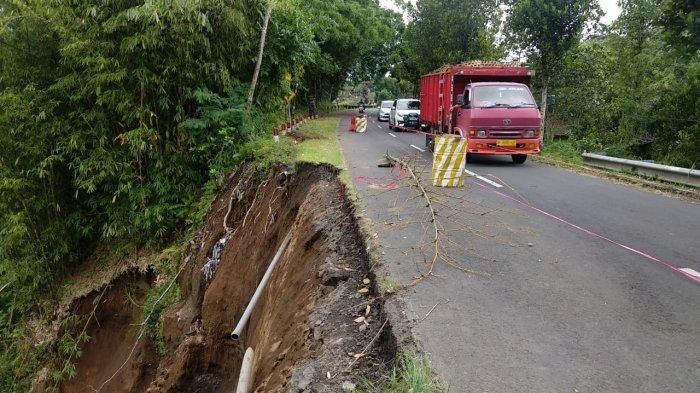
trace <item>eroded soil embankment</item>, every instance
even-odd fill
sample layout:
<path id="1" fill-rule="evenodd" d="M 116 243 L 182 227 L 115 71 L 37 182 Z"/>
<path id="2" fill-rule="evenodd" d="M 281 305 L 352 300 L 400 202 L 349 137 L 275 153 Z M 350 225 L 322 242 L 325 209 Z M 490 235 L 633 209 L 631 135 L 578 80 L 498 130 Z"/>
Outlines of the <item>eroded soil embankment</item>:
<path id="1" fill-rule="evenodd" d="M 343 186 L 334 169 L 324 166 L 303 165 L 294 175 L 281 170 L 266 181 L 258 182 L 245 171 L 231 178 L 216 200 L 203 225 L 188 245 L 180 278 L 181 300 L 166 309 L 163 332 L 168 351 L 162 359 L 155 356 L 155 347 L 147 336 L 131 351 L 140 328 L 133 318 L 133 310 L 120 319 L 104 315 L 90 323 L 93 339 L 84 345 L 77 376 L 61 387 L 64 392 L 94 391 L 101 385 L 101 391 L 143 391 L 146 385 L 151 392 L 228 392 L 235 388 L 243 352 L 249 346 L 255 349 L 254 389 L 259 392 L 292 391 L 340 391 L 342 382 L 377 377 L 393 354 L 394 343 L 389 324 L 379 331 L 385 319 L 381 302 L 373 297 L 374 278 L 368 268 L 368 257 Z M 228 338 L 280 243 L 290 230 L 292 237 L 241 339 L 232 343 Z M 210 282 L 203 276 L 202 269 L 219 239 L 226 239 L 217 268 Z M 123 295 L 110 289 L 106 293 L 105 309 L 112 308 L 116 317 L 124 307 Z M 123 326 L 105 335 L 100 330 L 105 323 Z M 362 315 L 367 322 L 353 322 Z M 138 275 L 137 281 L 152 282 Z M 116 373 L 115 377 L 105 384 L 105 379 Z M 369 293 L 357 292 L 369 286 Z M 79 307 L 82 314 L 91 312 Z"/>

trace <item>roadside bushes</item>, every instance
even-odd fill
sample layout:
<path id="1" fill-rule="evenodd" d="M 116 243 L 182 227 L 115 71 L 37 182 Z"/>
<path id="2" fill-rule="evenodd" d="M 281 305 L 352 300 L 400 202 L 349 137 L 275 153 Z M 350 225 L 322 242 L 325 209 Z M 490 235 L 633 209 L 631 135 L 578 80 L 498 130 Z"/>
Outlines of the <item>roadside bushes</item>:
<path id="1" fill-rule="evenodd" d="M 688 167 L 700 165 L 700 68 L 700 52 L 682 43 L 693 34 L 680 26 L 677 32 L 668 18 L 682 22 L 692 17 L 689 10 L 683 10 L 684 2 L 669 0 L 660 3 L 648 0 L 621 3 L 622 14 L 603 34 L 590 37 L 567 53 L 554 79 L 556 101 L 548 121 L 549 130 L 568 133 L 578 150 L 601 151 L 614 156 L 638 159 L 650 159 L 667 164 Z M 554 130 L 556 122 L 564 124 L 564 130 Z"/>
<path id="2" fill-rule="evenodd" d="M 10 66 L 1 68 L 0 123 L 0 259 L 0 275 L 32 290 L 48 284 L 51 278 L 89 252 L 91 243 L 98 237 L 140 242 L 159 241 L 171 237 L 171 230 L 184 219 L 199 186 L 205 181 L 210 160 L 198 152 L 217 142 L 184 121 L 197 113 L 197 89 L 222 93 L 234 89 L 236 74 L 246 67 L 233 61 L 254 52 L 254 43 L 241 45 L 255 28 L 248 20 L 254 15 L 253 1 L 236 2 L 240 6 L 227 6 L 217 1 L 190 2 L 134 1 L 61 3 L 40 1 L 9 1 L 0 14 L 4 27 L 2 55 Z M 44 42 L 37 48 L 23 50 L 27 42 Z M 223 137 L 238 138 L 242 132 L 228 130 Z M 240 116 L 233 127 L 244 130 Z"/>
<path id="3" fill-rule="evenodd" d="M 116 248 L 119 244 L 160 245 L 176 237 L 194 210 L 219 151 L 232 151 L 255 135 L 256 119 L 263 116 L 255 109 L 246 115 L 240 93 L 248 88 L 237 80 L 249 80 L 250 61 L 257 47 L 256 34 L 257 1 L 145 1 L 124 0 L 104 2 L 81 1 L 15 0 L 0 2 L 0 289 L 0 336 L 0 385 L 14 391 L 26 390 L 23 367 L 34 349 L 30 332 L 21 324 L 31 314 L 50 317 L 51 305 L 37 303 L 48 299 L 62 276 L 89 254 L 100 239 Z M 280 85 L 279 80 L 265 81 L 269 91 Z"/>
<path id="4" fill-rule="evenodd" d="M 377 29 L 383 28 L 380 16 L 389 17 L 393 14 L 368 1 L 322 1 L 204 0 L 122 0 L 108 1 L 0 0 L 0 336 L 0 387 L 10 386 L 12 391 L 26 390 L 26 373 L 19 369 L 34 349 L 25 324 L 31 314 L 40 318 L 51 318 L 50 299 L 63 278 L 101 243 L 115 249 L 121 246 L 159 248 L 173 241 L 206 211 L 221 178 L 245 158 L 267 164 L 272 156 L 279 158 L 289 152 L 288 146 L 273 149 L 271 140 L 260 137 L 285 116 L 284 98 L 313 101 L 336 96 L 336 88 L 363 54 L 351 49 L 358 45 L 359 35 L 349 34 L 342 37 L 343 46 L 334 46 L 340 32 L 356 20 L 372 22 Z M 262 14 L 269 2 L 275 7 L 253 106 L 247 109 L 245 99 L 258 51 Z M 366 17 L 367 6 L 377 11 L 373 18 Z M 329 10 L 340 10 L 329 17 L 319 18 Z"/>

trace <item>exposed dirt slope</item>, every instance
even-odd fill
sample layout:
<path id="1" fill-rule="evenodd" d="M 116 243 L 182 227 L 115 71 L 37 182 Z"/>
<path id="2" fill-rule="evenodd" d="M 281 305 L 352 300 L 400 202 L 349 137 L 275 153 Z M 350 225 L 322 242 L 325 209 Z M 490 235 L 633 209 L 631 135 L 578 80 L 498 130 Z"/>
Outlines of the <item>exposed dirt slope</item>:
<path id="1" fill-rule="evenodd" d="M 384 371 L 384 362 L 393 357 L 394 343 L 390 326 L 385 323 L 381 302 L 374 298 L 374 278 L 369 271 L 367 253 L 343 185 L 337 178 L 336 170 L 326 166 L 302 165 L 294 175 L 282 170 L 266 181 L 257 182 L 246 171 L 232 177 L 215 202 L 203 225 L 188 245 L 179 282 L 183 299 L 167 308 L 164 320 L 164 334 L 169 352 L 164 358 L 158 360 L 153 343 L 147 340 L 139 343 L 123 369 L 101 391 L 130 392 L 171 392 L 229 392 L 235 389 L 243 352 L 248 346 L 256 350 L 254 389 L 259 392 L 304 391 L 340 391 L 342 382 L 374 377 Z M 95 391 L 84 387 L 99 387 L 128 358 L 139 328 L 141 315 L 127 298 L 142 294 L 151 282 L 148 277 L 131 274 L 120 278 L 105 294 L 89 330 L 93 339 L 84 346 L 77 377 L 62 386 L 64 392 Z M 241 339 L 234 343 L 229 336 L 282 240 L 291 231 L 291 239 Z M 218 266 L 210 282 L 203 276 L 202 269 L 220 239 L 225 239 Z M 74 310 L 78 314 L 89 315 L 95 293 L 75 303 Z M 367 322 L 354 322 L 361 315 Z"/>
<path id="2" fill-rule="evenodd" d="M 158 359 L 151 340 L 140 340 L 135 347 L 133 345 L 139 332 L 142 309 L 139 306 L 153 282 L 152 276 L 134 271 L 130 271 L 120 277 L 102 291 L 93 293 L 76 301 L 73 307 L 73 313 L 83 316 L 93 315 L 86 331 L 91 340 L 82 349 L 82 355 L 76 364 L 77 376 L 63 384 L 62 390 L 68 392 L 91 392 L 101 387 L 102 391 L 144 391 L 154 377 Z M 129 361 L 124 365 L 123 371 L 110 378 L 134 348 Z"/>

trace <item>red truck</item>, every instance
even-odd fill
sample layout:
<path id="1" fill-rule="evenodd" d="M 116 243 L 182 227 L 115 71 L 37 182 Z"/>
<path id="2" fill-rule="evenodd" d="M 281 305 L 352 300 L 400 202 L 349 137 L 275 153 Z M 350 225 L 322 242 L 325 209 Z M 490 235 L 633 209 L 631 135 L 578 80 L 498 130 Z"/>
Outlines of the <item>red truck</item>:
<path id="1" fill-rule="evenodd" d="M 541 115 L 538 107 L 528 87 L 533 73 L 526 67 L 508 63 L 475 61 L 442 68 L 421 78 L 420 115 L 421 122 L 430 133 L 426 136 L 426 146 L 432 150 L 433 146 L 433 136 L 438 133 L 458 134 L 467 138 L 467 162 L 476 154 L 493 155 L 511 155 L 513 163 L 520 164 L 525 162 L 528 154 L 536 154 L 540 152 L 540 137 Z"/>

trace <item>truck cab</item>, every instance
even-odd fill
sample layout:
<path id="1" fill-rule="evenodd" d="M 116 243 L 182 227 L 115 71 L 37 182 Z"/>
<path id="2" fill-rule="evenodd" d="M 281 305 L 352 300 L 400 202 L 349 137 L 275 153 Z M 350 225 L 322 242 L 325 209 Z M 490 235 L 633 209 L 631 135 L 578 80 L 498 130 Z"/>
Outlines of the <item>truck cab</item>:
<path id="1" fill-rule="evenodd" d="M 540 153 L 541 116 L 536 103 L 528 87 L 533 74 L 528 68 L 516 63 L 510 63 L 479 61 L 471 61 L 455 65 L 446 66 L 421 77 L 420 103 L 421 107 L 421 124 L 425 124 L 426 132 L 426 146 L 432 150 L 434 136 L 440 134 L 457 134 L 467 139 L 467 162 L 475 155 L 510 155 L 514 163 L 521 164 L 525 162 L 528 154 L 536 154 Z"/>
<path id="2" fill-rule="evenodd" d="M 458 106 L 455 110 L 455 132 L 467 138 L 468 154 L 511 155 L 515 163 L 521 163 L 525 161 L 528 154 L 535 154 L 540 152 L 540 146 L 539 139 L 540 135 L 541 115 L 533 97 L 527 85 L 521 83 L 505 82 L 476 82 L 467 85 L 462 94 L 458 96 Z"/>

